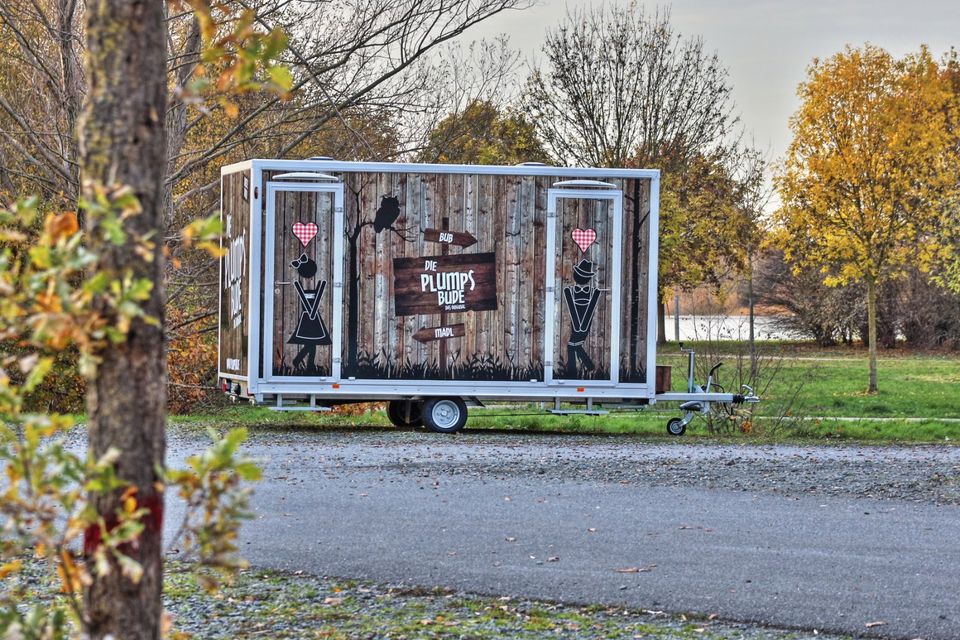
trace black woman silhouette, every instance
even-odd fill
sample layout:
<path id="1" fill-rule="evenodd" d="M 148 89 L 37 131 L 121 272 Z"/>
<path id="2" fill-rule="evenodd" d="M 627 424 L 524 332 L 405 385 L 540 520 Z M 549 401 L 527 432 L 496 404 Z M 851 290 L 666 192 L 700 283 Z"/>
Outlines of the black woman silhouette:
<path id="1" fill-rule="evenodd" d="M 316 288 L 306 290 L 300 280 L 312 280 L 317 272 L 317 262 L 302 253 L 300 257 L 290 263 L 297 272 L 299 279 L 293 283 L 301 306 L 300 319 L 293 334 L 287 342 L 302 346 L 292 362 L 295 371 L 304 363 L 304 373 L 317 372 L 316 359 L 317 345 L 331 345 L 332 341 L 320 313 L 320 303 L 328 283 L 324 280 L 318 280 Z"/>

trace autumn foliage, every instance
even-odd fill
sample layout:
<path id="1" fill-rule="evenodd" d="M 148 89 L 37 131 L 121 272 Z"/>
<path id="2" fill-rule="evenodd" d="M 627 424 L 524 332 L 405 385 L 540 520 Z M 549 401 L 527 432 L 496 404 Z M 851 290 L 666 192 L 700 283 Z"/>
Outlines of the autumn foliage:
<path id="1" fill-rule="evenodd" d="M 816 267 L 828 286 L 862 281 L 866 284 L 870 350 L 869 391 L 877 391 L 877 296 L 880 283 L 905 276 L 910 266 L 928 270 L 950 249 L 938 241 L 937 230 L 949 206 L 955 203 L 960 182 L 960 140 L 957 128 L 960 101 L 927 48 L 898 59 L 878 47 L 867 45 L 860 49 L 849 48 L 826 60 L 815 60 L 799 90 L 802 105 L 791 121 L 794 138 L 777 184 L 784 204 L 777 217 L 781 227 L 777 242 L 797 269 Z"/>

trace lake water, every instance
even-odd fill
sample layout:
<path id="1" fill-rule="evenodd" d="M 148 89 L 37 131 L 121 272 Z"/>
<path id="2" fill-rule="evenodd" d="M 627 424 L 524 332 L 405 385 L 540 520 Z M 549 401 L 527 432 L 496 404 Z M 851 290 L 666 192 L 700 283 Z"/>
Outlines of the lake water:
<path id="1" fill-rule="evenodd" d="M 683 315 L 679 317 L 680 336 L 676 336 L 674 317 L 667 315 L 666 320 L 666 338 L 672 341 L 683 340 L 687 341 L 711 339 L 736 340 L 746 341 L 749 337 L 749 316 Z M 755 317 L 755 339 L 760 340 L 780 340 L 801 339 L 802 337 L 793 332 L 783 330 L 776 326 L 776 316 L 759 316 Z"/>

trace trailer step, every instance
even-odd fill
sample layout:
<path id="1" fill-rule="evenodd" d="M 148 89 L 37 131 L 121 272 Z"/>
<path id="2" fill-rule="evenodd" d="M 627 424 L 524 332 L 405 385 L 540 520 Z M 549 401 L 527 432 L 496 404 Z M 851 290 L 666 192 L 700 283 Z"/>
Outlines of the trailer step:
<path id="1" fill-rule="evenodd" d="M 269 405 L 269 409 L 275 411 L 330 411 L 332 407 L 320 405 L 317 405 L 317 400 L 316 395 L 311 394 L 308 399 L 303 400 L 309 404 L 298 404 L 295 398 L 292 404 L 285 404 L 283 394 L 276 394 L 274 401 Z"/>

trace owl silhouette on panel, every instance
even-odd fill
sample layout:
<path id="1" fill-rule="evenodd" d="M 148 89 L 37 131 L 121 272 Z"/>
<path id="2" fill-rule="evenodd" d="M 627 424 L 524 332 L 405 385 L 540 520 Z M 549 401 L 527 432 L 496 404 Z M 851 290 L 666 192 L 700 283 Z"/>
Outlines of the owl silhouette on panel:
<path id="1" fill-rule="evenodd" d="M 394 196 L 384 196 L 381 200 L 380 207 L 377 209 L 373 225 L 376 234 L 386 229 L 393 229 L 394 224 L 400 216 L 400 210 L 399 199 Z"/>

